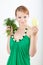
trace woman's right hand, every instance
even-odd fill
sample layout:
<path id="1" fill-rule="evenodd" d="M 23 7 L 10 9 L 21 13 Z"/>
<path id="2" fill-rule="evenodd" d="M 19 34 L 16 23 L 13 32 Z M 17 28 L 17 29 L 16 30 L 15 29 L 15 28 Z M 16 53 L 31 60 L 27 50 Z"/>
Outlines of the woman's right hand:
<path id="1" fill-rule="evenodd" d="M 13 35 L 13 28 L 9 26 L 7 26 L 6 30 L 9 30 L 10 31 L 10 35 L 9 36 Z"/>

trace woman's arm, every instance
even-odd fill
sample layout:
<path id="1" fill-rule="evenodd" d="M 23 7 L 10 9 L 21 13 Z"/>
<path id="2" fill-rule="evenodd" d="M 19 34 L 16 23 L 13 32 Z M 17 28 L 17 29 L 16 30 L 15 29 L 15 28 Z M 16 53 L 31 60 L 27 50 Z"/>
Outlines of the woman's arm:
<path id="1" fill-rule="evenodd" d="M 37 35 L 38 29 L 35 27 L 33 27 L 31 31 L 31 35 L 30 46 L 30 51 L 29 49 L 30 53 L 30 55 L 32 58 L 35 54 L 37 50 Z"/>
<path id="2" fill-rule="evenodd" d="M 36 45 L 37 41 L 37 35 L 33 36 L 35 35 L 31 35 L 30 47 L 30 55 L 32 58 L 35 54 L 37 50 L 37 43 Z"/>
<path id="3" fill-rule="evenodd" d="M 8 36 L 7 39 L 7 50 L 10 55 L 10 36 Z"/>
<path id="4" fill-rule="evenodd" d="M 13 30 L 11 26 L 11 30 L 9 25 L 8 27 L 7 25 L 7 30 L 8 30 L 12 31 L 9 33 L 11 34 L 7 36 L 7 50 L 10 55 L 10 38 L 12 34 L 13 36 Z"/>

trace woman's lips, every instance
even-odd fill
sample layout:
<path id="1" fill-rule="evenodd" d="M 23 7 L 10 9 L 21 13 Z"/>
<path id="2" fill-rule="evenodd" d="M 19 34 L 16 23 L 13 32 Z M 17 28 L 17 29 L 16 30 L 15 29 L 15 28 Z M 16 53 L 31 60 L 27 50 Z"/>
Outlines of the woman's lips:
<path id="1" fill-rule="evenodd" d="M 25 22 L 20 22 L 23 23 Z"/>

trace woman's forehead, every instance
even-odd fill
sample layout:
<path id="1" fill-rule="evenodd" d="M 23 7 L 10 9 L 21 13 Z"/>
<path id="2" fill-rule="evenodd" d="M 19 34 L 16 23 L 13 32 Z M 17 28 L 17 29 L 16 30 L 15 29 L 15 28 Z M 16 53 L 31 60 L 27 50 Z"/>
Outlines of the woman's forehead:
<path id="1" fill-rule="evenodd" d="M 17 16 L 24 16 L 25 15 L 26 17 L 27 14 L 21 11 L 17 11 Z"/>

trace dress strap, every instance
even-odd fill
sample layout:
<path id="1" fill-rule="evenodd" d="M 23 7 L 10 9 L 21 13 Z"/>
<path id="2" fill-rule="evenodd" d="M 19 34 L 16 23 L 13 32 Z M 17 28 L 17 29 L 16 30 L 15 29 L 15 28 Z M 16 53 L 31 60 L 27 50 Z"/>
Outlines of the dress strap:
<path id="1" fill-rule="evenodd" d="M 14 38 L 14 34 L 12 34 L 11 37 Z"/>

